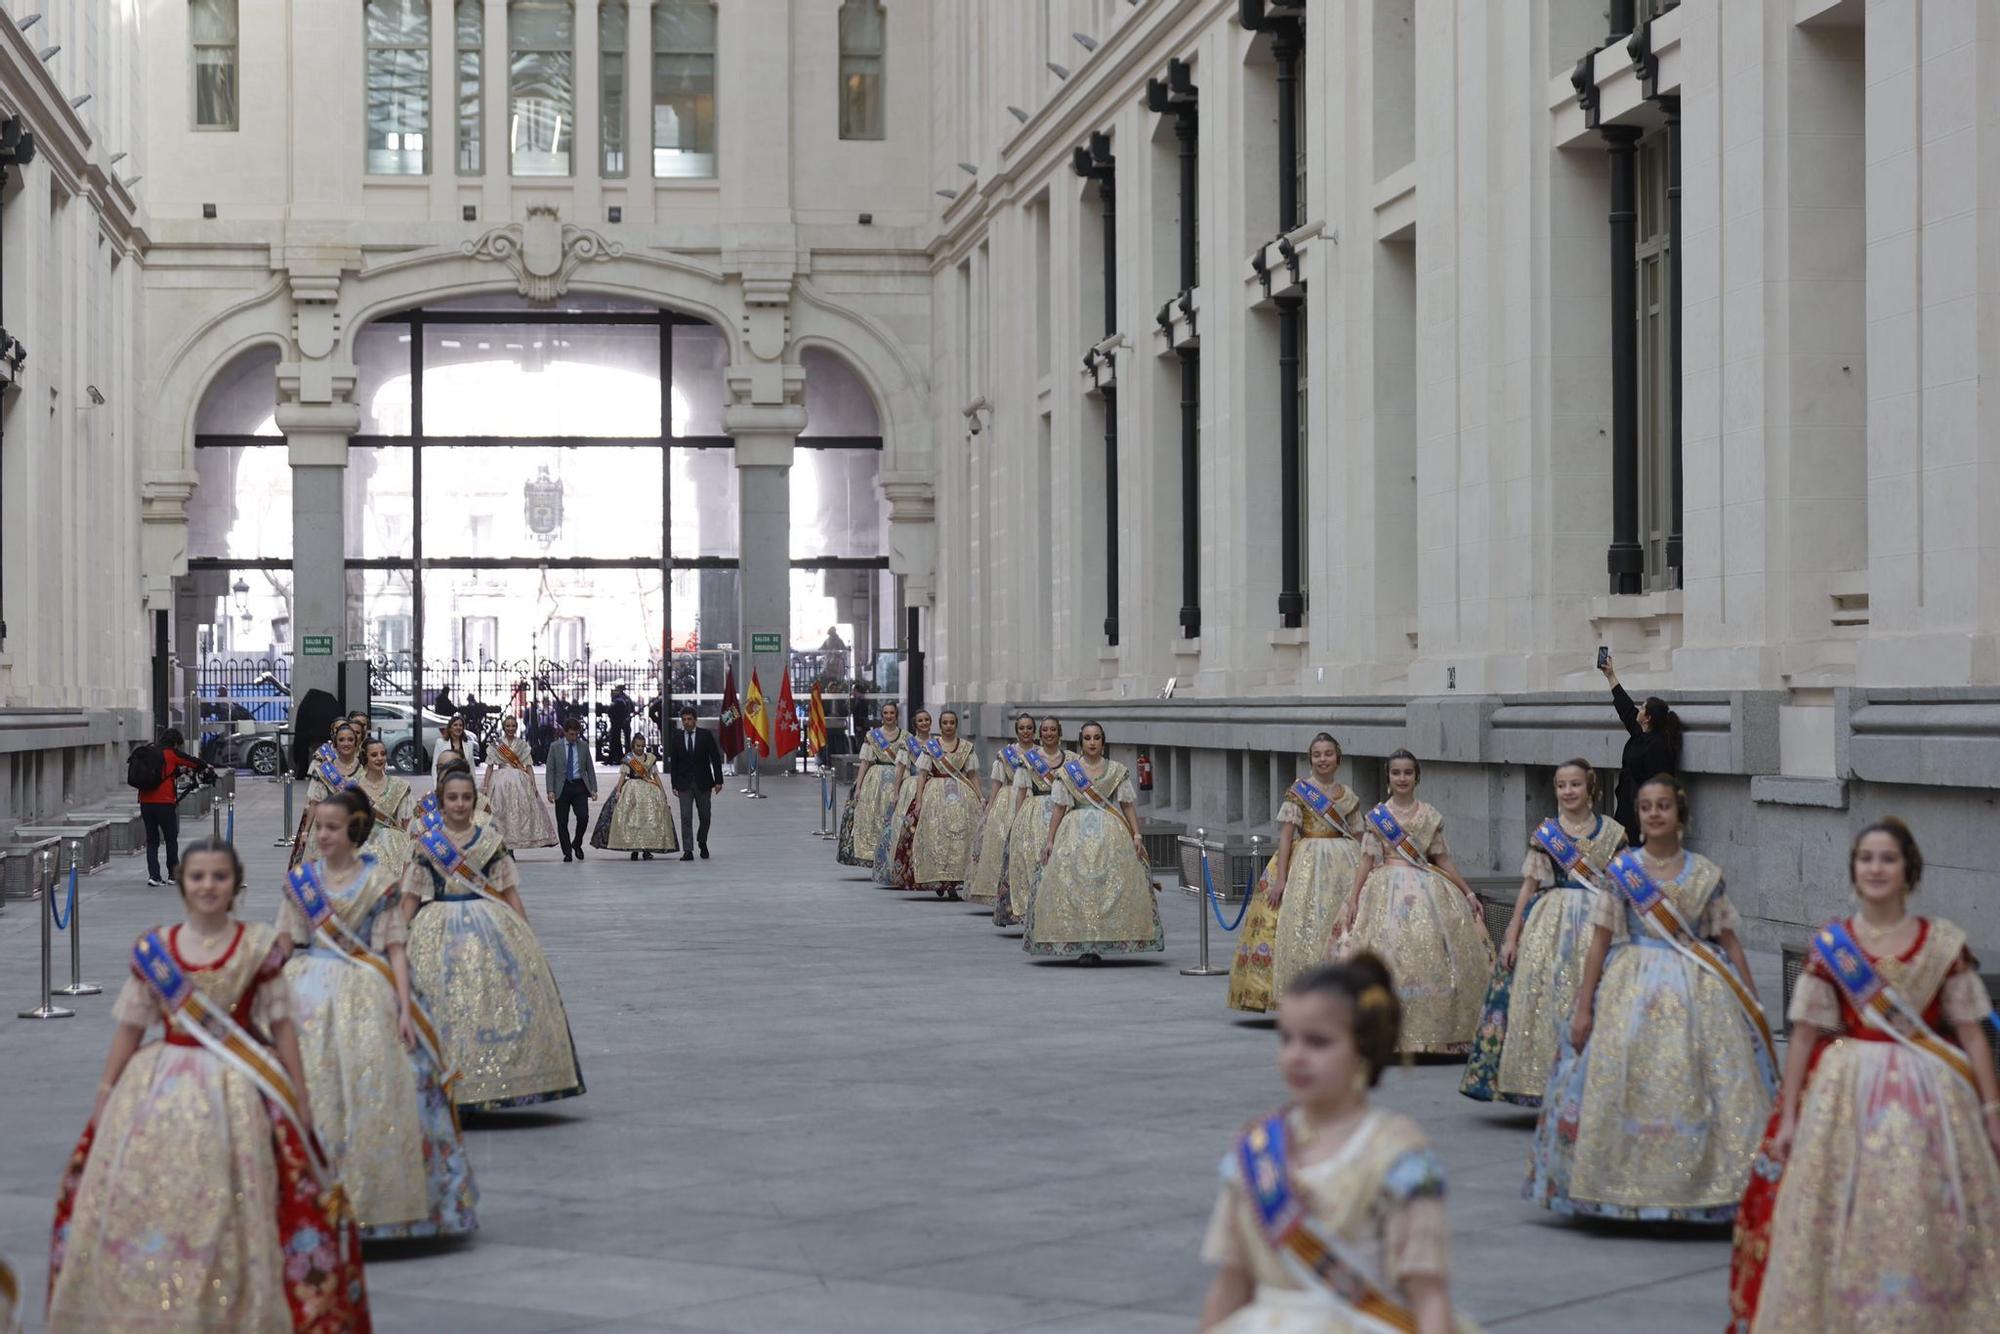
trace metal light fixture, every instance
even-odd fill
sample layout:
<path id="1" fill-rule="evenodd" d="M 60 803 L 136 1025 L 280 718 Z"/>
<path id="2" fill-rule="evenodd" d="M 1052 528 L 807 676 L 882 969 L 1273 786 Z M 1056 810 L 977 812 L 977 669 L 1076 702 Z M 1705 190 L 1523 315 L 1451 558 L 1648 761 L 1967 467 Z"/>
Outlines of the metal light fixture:
<path id="1" fill-rule="evenodd" d="M 31 28 L 44 16 L 39 12 L 25 16 L 16 22 L 17 30 L 24 32 Z"/>
<path id="2" fill-rule="evenodd" d="M 114 166 L 129 155 L 126 151 L 122 150 L 111 155 L 107 161 L 107 165 Z"/>
<path id="3" fill-rule="evenodd" d="M 1070 76 L 1070 71 L 1065 67 L 1055 61 L 1051 60 L 1047 62 L 1047 68 L 1061 80 L 1067 80 Z"/>
<path id="4" fill-rule="evenodd" d="M 941 188 L 935 191 L 936 195 L 947 200 L 955 200 L 959 197 L 958 192 L 947 188 Z"/>
<path id="5" fill-rule="evenodd" d="M 254 620 L 248 604 L 248 596 L 251 590 L 247 581 L 240 575 L 230 590 L 235 595 L 239 618 L 247 630 Z"/>
<path id="6" fill-rule="evenodd" d="M 1072 32 L 1073 39 L 1082 46 L 1088 52 L 1093 52 L 1098 49 L 1098 42 L 1088 35 L 1080 32 Z"/>
<path id="7" fill-rule="evenodd" d="M 68 100 L 70 106 L 74 109 L 79 109 L 93 98 L 94 94 L 86 92 Z"/>
<path id="8" fill-rule="evenodd" d="M 1030 118 L 1029 113 L 1016 105 L 1008 104 L 1005 109 L 1020 123 L 1026 123 Z"/>
<path id="9" fill-rule="evenodd" d="M 974 164 L 969 162 L 961 161 L 957 165 L 969 175 L 976 177 L 979 175 L 979 168 Z"/>
<path id="10" fill-rule="evenodd" d="M 62 50 L 62 46 L 58 43 L 42 49 L 37 53 L 39 59 L 44 62 L 48 61 Z"/>
<path id="11" fill-rule="evenodd" d="M 138 174 L 131 177 L 122 179 L 120 184 L 128 190 L 135 186 L 143 179 L 143 174 Z"/>

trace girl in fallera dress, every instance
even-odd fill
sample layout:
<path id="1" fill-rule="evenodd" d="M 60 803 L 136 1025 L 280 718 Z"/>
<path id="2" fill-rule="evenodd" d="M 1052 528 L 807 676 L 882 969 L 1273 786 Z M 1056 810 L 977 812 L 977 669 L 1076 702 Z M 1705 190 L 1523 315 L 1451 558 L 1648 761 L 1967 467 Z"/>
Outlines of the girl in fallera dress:
<path id="1" fill-rule="evenodd" d="M 585 1091 L 564 1007 L 551 971 L 522 907 L 515 861 L 491 825 L 474 821 L 475 785 L 468 767 L 448 767 L 439 785 L 441 822 L 429 837 L 420 838 L 404 885 L 403 912 L 412 922 L 408 944 L 411 978 L 439 1029 L 447 1058 L 458 1072 L 453 1095 L 460 1110 L 489 1111 L 579 1096 Z"/>
<path id="2" fill-rule="evenodd" d="M 410 784 L 402 778 L 388 772 L 388 748 L 380 737 L 371 737 L 364 743 L 363 764 L 354 789 L 362 794 L 373 815 L 373 825 L 364 850 L 376 857 L 385 868 L 398 875 L 407 863 L 411 843 L 405 827 L 415 813 L 416 799 Z"/>
<path id="3" fill-rule="evenodd" d="M 1469 1098 L 1538 1108 L 1574 1011 L 1576 994 L 1590 940 L 1593 885 L 1606 887 L 1605 869 L 1627 840 L 1622 824 L 1593 810 L 1598 790 L 1597 773 L 1585 759 L 1571 759 L 1556 769 L 1554 781 L 1560 849 L 1574 849 L 1578 860 L 1560 868 L 1532 834 L 1522 869 L 1522 883 L 1484 1004 L 1476 1043 L 1459 1090 Z"/>
<path id="4" fill-rule="evenodd" d="M 362 770 L 361 735 L 348 720 L 342 719 L 334 723 L 328 740 L 314 756 L 308 768 L 305 802 L 292 843 L 290 865 L 295 866 L 309 854 L 312 846 L 311 826 L 314 806 L 332 793 L 356 785 Z"/>
<path id="5" fill-rule="evenodd" d="M 931 741 L 917 761 L 918 792 L 912 806 L 917 828 L 912 840 L 911 863 L 912 889 L 933 891 L 940 898 L 958 899 L 970 870 L 972 842 L 978 828 L 983 792 L 976 771 L 976 751 L 972 743 L 958 735 L 959 716 L 948 708 L 939 714 L 939 736 Z"/>
<path id="6" fill-rule="evenodd" d="M 969 902 L 993 905 L 997 920 L 1006 904 L 1001 893 L 1007 867 L 1010 837 L 1017 804 L 1016 777 L 1026 765 L 1026 754 L 1035 744 L 1035 722 L 1031 714 L 1021 713 L 1014 721 L 1014 743 L 1002 748 L 994 758 L 990 771 L 991 795 L 973 847 L 973 869 L 964 895 Z M 1009 920 L 1000 920 L 996 924 L 1009 925 Z"/>
<path id="7" fill-rule="evenodd" d="M 843 865 L 872 868 L 890 818 L 895 794 L 895 762 L 903 748 L 899 706 L 892 702 L 882 705 L 881 725 L 868 731 L 860 747 L 858 768 L 842 820 L 837 848 L 837 861 Z"/>
<path id="8" fill-rule="evenodd" d="M 1015 816 L 1009 835 L 1009 856 L 994 919 L 996 927 L 1019 925 L 1025 917 L 1043 868 L 1042 851 L 1046 847 L 1055 809 L 1053 794 L 1057 773 L 1078 754 L 1062 747 L 1062 722 L 1053 716 L 1046 716 L 1037 724 L 1038 745 L 1024 755 L 1024 765 L 1016 774 Z"/>
<path id="9" fill-rule="evenodd" d="M 1088 722 L 1080 731 L 1081 754 L 1056 772 L 1051 828 L 1041 855 L 1044 864 L 1025 918 L 1023 946 L 1029 954 L 1079 958 L 1086 962 L 1099 962 L 1102 955 L 1164 950 L 1164 933 L 1143 843 L 1137 831 L 1136 798 L 1126 766 L 1106 756 L 1107 737 L 1100 723 Z"/>
<path id="10" fill-rule="evenodd" d="M 370 1328 L 358 1237 L 315 1139 L 289 989 L 282 972 L 291 947 L 270 925 L 239 921 L 231 913 L 242 886 L 242 865 L 229 844 L 205 840 L 185 849 L 177 871 L 186 920 L 143 935 L 133 951 L 134 968 L 111 1010 L 118 1024 L 90 1120 L 62 1179 L 53 1232 L 47 1329 L 53 1334 L 138 1334 L 227 1330 L 235 1334 L 355 1334 Z M 164 1021 L 166 1040 L 141 1046 L 147 1029 Z"/>
<path id="11" fill-rule="evenodd" d="M 1200 1317 L 1203 1334 L 1374 1334 L 1393 1329 L 1442 1334 L 1466 1327 L 1453 1313 L 1449 1296 L 1450 1238 L 1444 1170 L 1416 1122 L 1372 1103 L 1370 1092 L 1399 1051 L 1399 1011 L 1388 969 L 1373 954 L 1361 953 L 1340 964 L 1319 967 L 1293 979 L 1279 1006 L 1279 1066 L 1292 1100 L 1274 1114 L 1251 1123 L 1221 1165 L 1223 1182 L 1201 1251 L 1215 1270 Z"/>
<path id="12" fill-rule="evenodd" d="M 1272 978 L 1275 997 L 1281 998 L 1290 980 L 1323 963 L 1345 899 L 1356 882 L 1361 860 L 1359 798 L 1335 778 L 1341 754 L 1337 740 L 1323 731 L 1314 737 L 1308 750 L 1309 775 L 1294 782 L 1282 800 L 1276 818 L 1280 831 L 1275 863 L 1265 894 L 1276 910 Z"/>
<path id="13" fill-rule="evenodd" d="M 901 889 L 914 889 L 912 858 L 918 813 L 914 804 L 919 788 L 917 764 L 932 737 L 933 717 L 929 710 L 919 709 L 913 717 L 913 730 L 904 739 L 903 748 L 896 761 L 897 793 L 886 836 L 877 855 L 875 877 L 878 883 Z"/>
<path id="14" fill-rule="evenodd" d="M 412 995 L 406 951 L 407 927 L 400 903 L 404 867 L 390 865 L 365 849 L 373 817 L 364 794 L 350 789 L 319 804 L 314 823 L 317 857 L 301 864 L 288 879 L 277 929 L 300 950 L 284 968 L 294 1001 L 300 1051 L 319 1132 L 366 1239 L 465 1235 L 476 1229 L 476 1195 L 461 1134 L 442 1082 L 437 1034 Z"/>
<path id="15" fill-rule="evenodd" d="M 534 775 L 531 752 L 520 736 L 519 720 L 509 713 L 501 722 L 501 737 L 490 749 L 482 790 L 489 804 L 494 824 L 510 849 L 555 847 L 557 840 L 556 831 Z"/>
<path id="16" fill-rule="evenodd" d="M 1613 860 L 1607 891 L 1593 899 L 1591 936 L 1566 1045 L 1553 1068 L 1538 1120 L 1525 1194 L 1558 1213 L 1627 1220 L 1727 1223 L 1735 1216 L 1777 1085 L 1771 1047 L 1719 866 L 1682 846 L 1687 800 L 1677 780 L 1662 774 L 1639 787 L 1636 804 L 1644 845 Z M 1643 914 L 1628 885 L 1639 872 L 1662 898 Z"/>
<path id="17" fill-rule="evenodd" d="M 1274 960 L 1280 904 L 1273 901 L 1273 887 L 1278 860 L 1274 853 L 1266 862 L 1250 891 L 1239 925 L 1237 944 L 1230 970 L 1226 1004 L 1232 1009 L 1260 1015 L 1276 1009 Z M 1212 882 L 1220 872 L 1224 860 L 1211 857 L 1210 874 Z M 1215 889 L 1218 896 L 1229 891 L 1230 886 L 1216 882 Z"/>
<path id="18" fill-rule="evenodd" d="M 591 845 L 601 850 L 628 851 L 631 860 L 653 860 L 655 853 L 668 853 L 678 850 L 676 830 L 665 789 L 646 748 L 646 739 L 634 734 L 621 764 L 617 783 L 602 805 L 592 832 Z"/>
<path id="19" fill-rule="evenodd" d="M 442 774 L 455 768 L 471 773 L 471 763 L 464 753 L 454 750 L 446 750 L 439 753 L 437 768 L 439 783 L 426 798 L 419 799 L 411 820 L 404 827 L 415 836 L 420 836 L 426 824 L 426 810 L 436 812 Z M 497 834 L 498 828 L 493 808 L 485 792 L 476 792 L 472 818 L 476 824 L 494 826 Z"/>
<path id="20" fill-rule="evenodd" d="M 1983 1022 L 1993 1007 L 1961 928 L 1941 918 L 1913 916 L 1907 907 L 1922 878 L 1923 858 L 1915 839 L 1901 821 L 1886 818 L 1863 829 L 1850 848 L 1850 873 L 1858 911 L 1822 929 L 1792 995 L 1790 1036 L 1782 1089 L 1737 1218 L 1732 1273 L 1733 1331 L 1771 1334 L 1859 1329 L 1916 1334 L 1986 1334 L 2000 1327 L 2000 1087 Z"/>
<path id="21" fill-rule="evenodd" d="M 1341 957 L 1364 949 L 1384 957 L 1395 979 L 1402 1016 L 1403 1051 L 1407 1054 L 1461 1054 L 1470 1051 L 1477 1030 L 1481 999 L 1493 965 L 1493 948 L 1476 895 L 1456 865 L 1445 841 L 1442 813 L 1417 798 L 1421 767 L 1410 751 L 1398 750 L 1388 757 L 1389 799 L 1370 813 L 1352 893 L 1345 905 L 1332 950 Z M 1391 847 L 1375 824 L 1385 815 L 1402 829 L 1401 841 Z"/>
<path id="22" fill-rule="evenodd" d="M 439 750 L 434 765 L 434 777 L 440 779 L 447 765 L 447 756 L 454 755 L 461 761 L 471 765 L 473 756 L 473 745 L 468 733 L 466 721 L 462 714 L 453 714 L 447 722 L 438 739 Z"/>

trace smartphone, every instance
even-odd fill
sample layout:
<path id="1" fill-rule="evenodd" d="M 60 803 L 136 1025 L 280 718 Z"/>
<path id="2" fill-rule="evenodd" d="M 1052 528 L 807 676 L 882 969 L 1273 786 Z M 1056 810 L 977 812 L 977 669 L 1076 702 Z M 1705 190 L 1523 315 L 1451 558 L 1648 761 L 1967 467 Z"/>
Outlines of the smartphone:
<path id="1" fill-rule="evenodd" d="M 1608 646 L 1598 646 L 1596 665 L 1600 671 L 1609 665 L 1611 656 Z"/>

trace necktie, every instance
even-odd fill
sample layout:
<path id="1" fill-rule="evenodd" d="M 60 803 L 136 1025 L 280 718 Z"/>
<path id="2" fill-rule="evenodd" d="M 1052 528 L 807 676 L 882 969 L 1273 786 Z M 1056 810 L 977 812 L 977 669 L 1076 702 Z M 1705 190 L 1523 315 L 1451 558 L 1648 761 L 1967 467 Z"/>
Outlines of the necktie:
<path id="1" fill-rule="evenodd" d="M 568 759 L 568 768 L 567 777 L 573 780 L 579 778 L 577 747 L 573 744 L 566 747 Z"/>

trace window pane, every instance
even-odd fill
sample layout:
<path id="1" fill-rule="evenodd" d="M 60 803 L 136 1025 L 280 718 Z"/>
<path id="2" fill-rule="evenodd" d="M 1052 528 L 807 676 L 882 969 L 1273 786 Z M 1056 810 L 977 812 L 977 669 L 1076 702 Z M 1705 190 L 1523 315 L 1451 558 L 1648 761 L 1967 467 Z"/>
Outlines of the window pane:
<path id="1" fill-rule="evenodd" d="M 735 558 L 738 554 L 738 480 L 733 450 L 674 448 L 672 453 L 672 555 L 677 558 L 716 557 Z"/>
<path id="2" fill-rule="evenodd" d="M 839 135 L 843 140 L 878 140 L 885 137 L 882 97 L 881 57 L 842 55 L 841 60 L 841 89 Z"/>
<path id="3" fill-rule="evenodd" d="M 456 11 L 456 45 L 461 50 L 477 50 L 483 47 L 483 21 L 484 11 L 483 0 L 458 0 Z"/>
<path id="4" fill-rule="evenodd" d="M 483 172 L 483 131 L 481 72 L 482 57 L 478 52 L 466 51 L 458 55 L 458 133 L 457 170 L 460 175 L 477 175 Z"/>
<path id="5" fill-rule="evenodd" d="M 665 603 L 660 570 L 655 568 L 602 570 L 434 569 L 424 571 L 425 695 L 432 698 L 441 689 L 457 702 L 474 693 L 485 703 L 517 708 L 550 701 L 556 693 L 567 703 L 606 703 L 610 685 L 623 682 L 642 703 L 655 692 Z"/>
<path id="6" fill-rule="evenodd" d="M 348 559 L 408 559 L 412 554 L 413 507 L 412 502 L 413 451 L 407 446 L 350 447 L 346 471 L 345 554 Z"/>
<path id="7" fill-rule="evenodd" d="M 714 52 L 717 44 L 717 13 L 714 5 L 703 0 L 657 0 L 653 12 L 653 49 L 655 53 L 672 52 Z"/>
<path id="8" fill-rule="evenodd" d="M 428 46 L 428 0 L 368 0 L 364 11 L 366 40 L 370 45 Z"/>
<path id="9" fill-rule="evenodd" d="M 235 45 L 238 34 L 237 0 L 191 0 L 191 26 L 192 40 L 197 44 L 217 43 Z"/>
<path id="10" fill-rule="evenodd" d="M 844 0 L 839 17 L 840 50 L 844 53 L 882 53 L 885 41 L 885 15 L 881 5 L 873 0 Z"/>
<path id="11" fill-rule="evenodd" d="M 790 480 L 791 526 L 790 555 L 793 560 L 827 557 L 875 557 L 886 553 L 886 511 L 877 488 L 881 454 L 873 450 L 815 450 L 801 447 L 795 451 Z"/>
<path id="12" fill-rule="evenodd" d="M 513 174 L 524 176 L 569 176 L 574 127 L 572 15 L 568 0 L 515 0 L 510 9 L 510 44 L 511 48 L 509 142 Z"/>
<path id="13" fill-rule="evenodd" d="M 661 453 L 657 447 L 427 446 L 424 451 L 425 557 L 492 558 L 548 557 L 658 558 L 661 544 Z"/>
<path id="14" fill-rule="evenodd" d="M 573 47 L 573 15 L 570 0 L 515 0 L 510 7 L 511 45 L 515 51 L 533 50 L 568 52 Z"/>
<path id="15" fill-rule="evenodd" d="M 618 436 L 655 438 L 661 433 L 658 325 L 610 326 L 431 324 L 425 328 L 425 432 L 428 437 L 471 436 Z"/>
<path id="16" fill-rule="evenodd" d="M 626 82 L 626 44 L 627 14 L 623 4 L 608 4 L 600 11 L 600 174 L 606 177 L 624 177 L 627 173 L 625 144 L 627 123 Z"/>
<path id="17" fill-rule="evenodd" d="M 429 97 L 429 51 L 398 48 L 377 48 L 367 51 L 367 92 L 368 104 L 366 169 L 369 174 L 424 174 L 427 168 Z"/>
<path id="18" fill-rule="evenodd" d="M 194 451 L 198 486 L 188 502 L 190 557 L 235 559 L 292 557 L 292 482 L 288 450 L 280 441 L 268 446 L 205 448 Z"/>
<path id="19" fill-rule="evenodd" d="M 706 324 L 694 325 L 677 324 L 673 328 L 673 353 L 672 426 L 675 437 L 722 435 L 722 414 L 726 399 L 723 377 L 727 362 L 727 347 L 720 330 Z M 811 382 L 808 369 L 808 393 Z"/>
<path id="20" fill-rule="evenodd" d="M 654 60 L 654 176 L 668 178 L 706 178 L 715 175 L 716 124 L 715 119 L 715 57 L 707 55 L 660 55 Z"/>
<path id="21" fill-rule="evenodd" d="M 358 377 L 353 397 L 360 410 L 359 434 L 406 437 L 411 434 L 410 326 L 386 321 L 365 326 L 352 341 Z"/>
<path id="22" fill-rule="evenodd" d="M 601 7 L 599 16 L 600 50 L 623 52 L 626 48 L 628 25 L 628 13 L 623 3 L 607 2 Z"/>
<path id="23" fill-rule="evenodd" d="M 195 65 L 194 72 L 195 122 L 199 127 L 234 129 L 237 123 L 237 52 L 233 47 L 198 48 L 194 54 Z"/>

